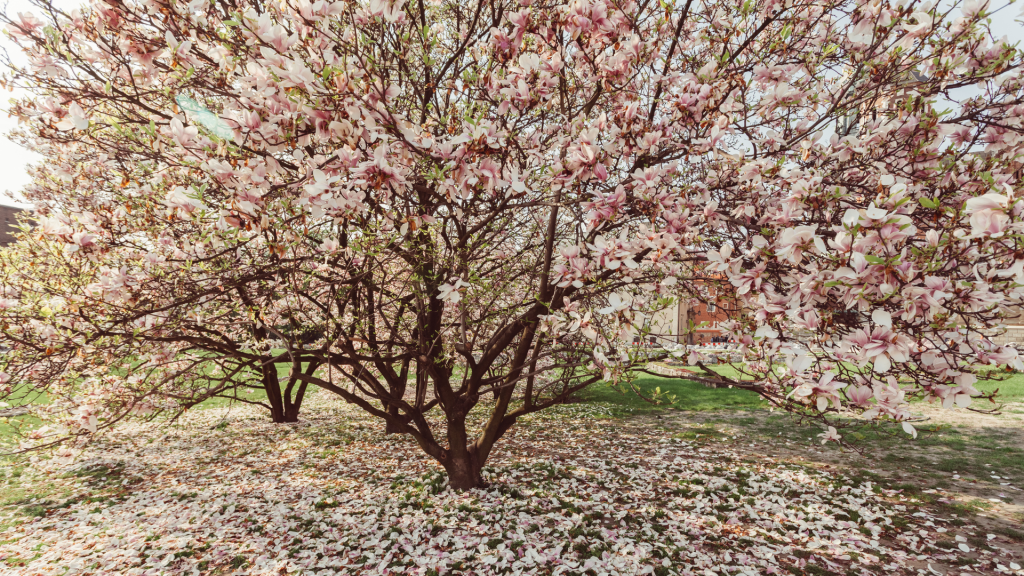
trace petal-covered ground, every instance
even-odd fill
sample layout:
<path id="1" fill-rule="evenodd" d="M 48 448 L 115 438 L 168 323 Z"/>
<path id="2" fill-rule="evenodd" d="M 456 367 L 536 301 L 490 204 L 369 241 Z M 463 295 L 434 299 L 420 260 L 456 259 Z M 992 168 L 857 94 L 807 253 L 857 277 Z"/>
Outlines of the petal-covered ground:
<path id="1" fill-rule="evenodd" d="M 66 501 L 38 503 L 39 516 L 0 532 L 0 574 L 586 574 L 593 575 L 674 574 L 728 576 L 763 574 L 1024 574 L 1002 536 L 990 535 L 953 514 L 942 516 L 909 497 L 841 474 L 750 455 L 733 443 L 677 439 L 649 424 L 599 418 L 602 409 L 591 405 L 565 406 L 529 419 L 500 444 L 487 471 L 490 489 L 458 493 L 448 490 L 440 468 L 420 454 L 409 438 L 384 436 L 379 425 L 343 404 L 323 398 L 311 400 L 300 425 L 272 425 L 259 413 L 240 408 L 199 411 L 173 426 L 129 426 L 91 446 L 72 469 L 46 459 L 7 484 L 64 493 Z"/>

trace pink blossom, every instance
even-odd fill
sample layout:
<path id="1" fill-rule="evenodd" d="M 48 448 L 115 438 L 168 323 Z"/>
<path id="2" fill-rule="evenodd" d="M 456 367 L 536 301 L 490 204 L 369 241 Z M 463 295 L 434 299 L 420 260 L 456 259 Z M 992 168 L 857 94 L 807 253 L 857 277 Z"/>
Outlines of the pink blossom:
<path id="1" fill-rule="evenodd" d="M 874 371 L 881 373 L 888 372 L 893 362 L 906 362 L 908 358 L 908 347 L 904 340 L 889 328 L 882 326 L 876 326 L 871 332 L 861 329 L 851 334 L 845 341 L 860 348 L 866 359 L 874 359 Z"/>

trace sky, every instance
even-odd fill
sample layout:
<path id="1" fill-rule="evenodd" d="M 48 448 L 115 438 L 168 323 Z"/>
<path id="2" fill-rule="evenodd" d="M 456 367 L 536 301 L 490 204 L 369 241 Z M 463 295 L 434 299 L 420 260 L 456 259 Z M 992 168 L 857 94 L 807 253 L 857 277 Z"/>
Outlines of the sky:
<path id="1" fill-rule="evenodd" d="M 4 136 L 0 136 L 0 204 L 28 207 L 19 201 L 19 191 L 30 181 L 25 169 L 31 164 L 40 161 L 41 157 L 15 144 Z M 1005 36 L 1012 42 L 1024 41 L 1024 26 L 1017 19 L 1022 1 L 1018 0 L 1017 4 L 1003 9 L 993 19 L 992 26 L 994 34 L 997 38 Z M 38 11 L 26 0 L 7 0 L 3 8 L 6 13 L 31 12 Z M 5 36 L 0 36 L 0 50 L 4 50 L 16 61 L 21 61 L 19 49 Z M 0 113 L 0 134 L 4 135 L 17 126 L 17 119 L 8 117 L 6 113 Z M 81 0 L 54 0 L 55 5 L 69 10 L 82 4 Z M 5 108 L 7 99 L 15 95 L 0 88 L 0 109 Z M 993 6 L 1005 6 L 1007 2 L 1003 0 L 993 0 Z"/>
<path id="2" fill-rule="evenodd" d="M 5 112 L 0 112 L 0 204 L 13 205 L 25 207 L 27 206 L 17 201 L 18 191 L 30 182 L 26 170 L 29 164 L 40 161 L 41 157 L 19 146 L 8 139 L 5 135 L 17 126 L 17 120 L 8 116 Z M 10 14 L 38 11 L 26 0 L 7 0 L 3 11 Z M 16 61 L 23 61 L 18 47 L 5 36 L 0 36 L 0 48 Z M 0 108 L 6 108 L 8 99 L 16 95 L 6 90 L 0 88 Z M 72 7 L 81 3 L 76 0 L 58 0 L 56 5 Z"/>

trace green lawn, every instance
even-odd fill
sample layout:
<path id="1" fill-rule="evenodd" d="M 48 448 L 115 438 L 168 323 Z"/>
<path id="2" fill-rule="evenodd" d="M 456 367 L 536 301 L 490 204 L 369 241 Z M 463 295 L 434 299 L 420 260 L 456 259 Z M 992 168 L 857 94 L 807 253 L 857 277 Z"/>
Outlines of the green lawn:
<path id="1" fill-rule="evenodd" d="M 645 413 L 660 410 L 668 407 L 691 411 L 704 411 L 726 409 L 754 409 L 763 405 L 759 396 L 751 391 L 725 388 L 709 388 L 701 384 L 681 379 L 650 376 L 637 377 L 632 383 L 646 396 L 651 397 L 659 389 L 666 396 L 660 404 L 655 405 L 641 398 L 635 393 L 625 388 L 621 391 L 602 382 L 585 389 L 580 396 L 584 401 L 609 403 L 626 412 Z"/>
<path id="2" fill-rule="evenodd" d="M 621 391 L 602 382 L 585 389 L 579 396 L 583 401 L 607 403 L 626 413 L 648 413 L 668 408 L 690 411 L 706 411 L 726 409 L 752 409 L 765 406 L 759 396 L 751 391 L 726 388 L 708 388 L 702 384 L 681 379 L 643 375 L 636 378 L 632 383 L 646 396 L 650 397 L 660 390 L 666 397 L 658 404 L 651 404 L 623 386 Z M 1024 402 L 1024 374 L 1008 374 L 1001 380 L 982 380 L 975 386 L 982 392 L 998 391 L 997 400 L 1001 402 Z M 725 376 L 739 378 L 739 373 L 732 366 L 720 365 L 711 368 Z M 671 396 L 675 397 L 674 401 L 668 401 Z"/>
<path id="3" fill-rule="evenodd" d="M 1007 374 L 1004 380 L 984 380 L 979 382 L 975 387 L 984 392 L 988 392 L 998 390 L 997 400 L 1004 402 L 1019 402 L 1024 401 L 1024 374 L 1020 373 L 1014 374 Z"/>
<path id="4" fill-rule="evenodd" d="M 33 428 L 41 423 L 38 418 L 28 415 L 22 415 L 9 418 L 0 418 L 0 441 L 13 435 L 15 430 L 12 424 L 16 423 L 23 427 Z M 2 400 L 11 406 L 19 406 L 27 404 L 45 404 L 50 401 L 45 393 L 36 392 Z M 261 388 L 243 388 L 238 390 L 238 398 L 249 401 L 266 403 L 267 397 L 265 391 Z M 213 397 L 202 402 L 193 409 L 204 409 L 224 407 L 239 402 L 233 398 L 225 397 Z M 277 367 L 278 375 L 284 385 L 291 368 L 290 364 L 280 363 Z M 317 391 L 316 386 L 307 386 L 305 396 L 306 400 Z"/>

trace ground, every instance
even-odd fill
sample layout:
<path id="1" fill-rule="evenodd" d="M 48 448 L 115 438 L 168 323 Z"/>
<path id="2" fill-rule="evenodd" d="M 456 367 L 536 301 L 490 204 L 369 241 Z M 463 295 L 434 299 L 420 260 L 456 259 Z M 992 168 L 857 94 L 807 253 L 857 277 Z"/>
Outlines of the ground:
<path id="1" fill-rule="evenodd" d="M 272 425 L 254 408 L 223 405 L 191 413 L 176 426 L 132 425 L 94 444 L 72 464 L 44 459 L 7 467 L 0 478 L 0 573 L 7 574 L 689 574 L 723 576 L 754 574 L 1022 574 L 1024 456 L 1023 405 L 1011 402 L 998 417 L 966 416 L 918 404 L 917 411 L 932 418 L 916 441 L 884 429 L 864 431 L 863 454 L 819 444 L 816 431 L 768 411 L 742 392 L 650 379 L 641 385 L 666 388 L 680 397 L 675 408 L 653 407 L 599 387 L 583 400 L 528 419 L 501 443 L 486 472 L 490 488 L 462 493 L 448 491 L 440 468 L 422 456 L 408 438 L 383 435 L 380 424 L 325 395 L 314 395 L 297 425 Z"/>

